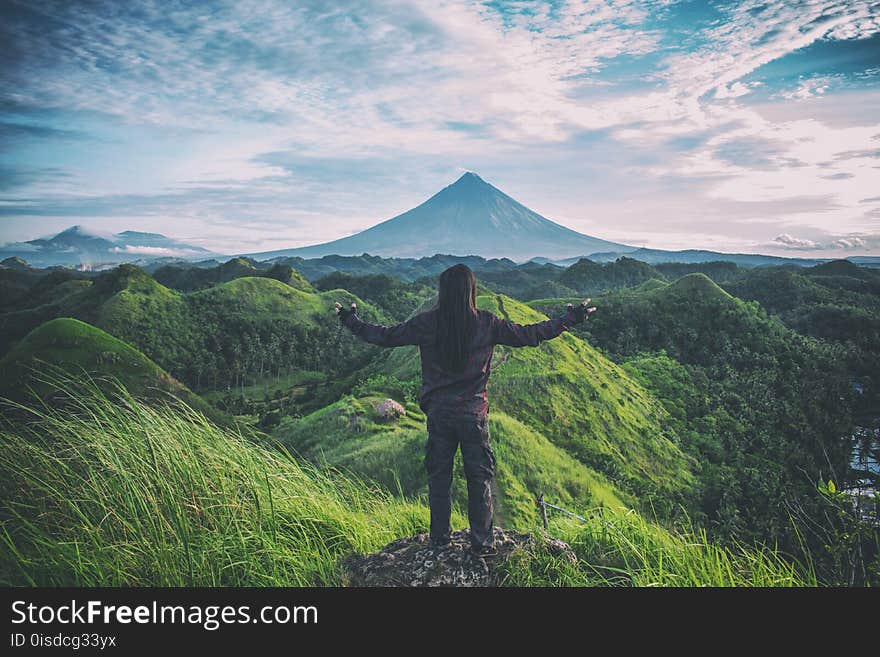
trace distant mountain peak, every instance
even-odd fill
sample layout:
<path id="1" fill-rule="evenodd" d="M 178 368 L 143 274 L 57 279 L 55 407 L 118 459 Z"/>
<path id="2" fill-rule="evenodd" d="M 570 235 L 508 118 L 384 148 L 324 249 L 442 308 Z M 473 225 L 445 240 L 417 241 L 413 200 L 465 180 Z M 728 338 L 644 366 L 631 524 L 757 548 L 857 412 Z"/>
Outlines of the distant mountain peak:
<path id="1" fill-rule="evenodd" d="M 445 187 L 418 206 L 354 235 L 323 244 L 251 255 L 258 259 L 289 256 L 318 257 L 329 255 L 349 256 L 367 253 L 374 256 L 407 257 L 425 257 L 442 253 L 460 256 L 479 255 L 488 258 L 506 257 L 516 260 L 526 260 L 534 256 L 565 257 L 610 250 L 625 251 L 635 248 L 582 234 L 552 221 L 523 205 L 473 172 L 467 170 L 453 183 Z"/>
<path id="2" fill-rule="evenodd" d="M 493 191 L 497 193 L 502 193 L 502 192 L 473 172 L 467 171 L 453 183 L 442 190 L 443 191 L 449 190 L 470 189 L 483 189 L 487 191 Z"/>
<path id="3" fill-rule="evenodd" d="M 476 172 L 466 171 L 454 184 L 465 182 L 481 182 L 487 184 Z"/>
<path id="4" fill-rule="evenodd" d="M 54 235 L 18 243 L 0 244 L 0 260 L 10 256 L 23 257 L 31 266 L 40 267 L 60 265 L 86 266 L 90 268 L 100 268 L 137 259 L 150 259 L 162 257 L 169 257 L 186 259 L 209 254 L 204 248 L 183 243 L 160 234 L 128 230 L 113 234 L 93 230 L 81 225 L 73 225 Z"/>
<path id="5" fill-rule="evenodd" d="M 77 224 L 69 227 L 56 235 L 57 236 L 65 235 L 84 234 L 89 234 L 87 230 L 81 225 Z"/>

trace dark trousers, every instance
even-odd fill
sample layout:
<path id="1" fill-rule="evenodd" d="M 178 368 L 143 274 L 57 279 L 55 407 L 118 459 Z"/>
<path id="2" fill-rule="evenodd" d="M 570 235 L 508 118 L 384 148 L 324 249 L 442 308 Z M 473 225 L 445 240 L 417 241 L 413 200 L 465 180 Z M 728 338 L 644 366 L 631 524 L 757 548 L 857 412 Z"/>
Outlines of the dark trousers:
<path id="1" fill-rule="evenodd" d="M 445 542 L 450 536 L 451 488 L 455 453 L 460 444 L 468 492 L 468 512 L 472 544 L 477 547 L 493 545 L 493 503 L 490 483 L 495 471 L 495 456 L 489 444 L 488 416 L 474 417 L 464 416 L 450 417 L 429 415 L 427 423 L 428 437 L 424 461 L 428 478 L 431 519 L 430 532 L 432 540 Z"/>

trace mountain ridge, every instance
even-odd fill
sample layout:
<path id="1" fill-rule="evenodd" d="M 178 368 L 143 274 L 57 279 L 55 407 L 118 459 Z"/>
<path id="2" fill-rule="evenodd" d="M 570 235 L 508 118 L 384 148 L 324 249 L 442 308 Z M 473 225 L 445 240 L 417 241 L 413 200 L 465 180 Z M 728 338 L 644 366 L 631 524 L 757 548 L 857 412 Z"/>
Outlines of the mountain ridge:
<path id="1" fill-rule="evenodd" d="M 86 269 L 108 265 L 117 264 L 138 258 L 147 260 L 172 256 L 183 259 L 202 258 L 213 254 L 209 250 L 179 241 L 161 234 L 127 230 L 112 234 L 105 234 L 87 229 L 78 224 L 69 227 L 56 234 L 25 241 L 0 244 L 0 261 L 18 257 L 31 265 L 40 267 L 57 266 L 79 266 Z"/>

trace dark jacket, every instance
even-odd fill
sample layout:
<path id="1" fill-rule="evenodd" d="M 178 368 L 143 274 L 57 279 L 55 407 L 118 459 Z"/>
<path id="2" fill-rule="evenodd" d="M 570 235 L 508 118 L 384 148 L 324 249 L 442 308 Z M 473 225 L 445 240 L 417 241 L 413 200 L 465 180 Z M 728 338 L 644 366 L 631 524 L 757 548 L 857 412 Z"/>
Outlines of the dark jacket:
<path id="1" fill-rule="evenodd" d="M 490 374 L 494 344 L 518 347 L 537 345 L 541 342 L 558 336 L 576 322 L 575 313 L 570 310 L 562 317 L 524 326 L 501 318 L 488 311 L 478 311 L 477 325 L 469 357 L 462 373 L 449 373 L 441 367 L 435 336 L 434 310 L 417 315 L 398 325 L 389 327 L 363 322 L 354 312 L 339 316 L 341 320 L 356 336 L 370 343 L 386 347 L 418 345 L 420 349 L 422 380 L 420 406 L 427 415 L 464 415 L 483 416 L 488 413 L 487 385 Z"/>

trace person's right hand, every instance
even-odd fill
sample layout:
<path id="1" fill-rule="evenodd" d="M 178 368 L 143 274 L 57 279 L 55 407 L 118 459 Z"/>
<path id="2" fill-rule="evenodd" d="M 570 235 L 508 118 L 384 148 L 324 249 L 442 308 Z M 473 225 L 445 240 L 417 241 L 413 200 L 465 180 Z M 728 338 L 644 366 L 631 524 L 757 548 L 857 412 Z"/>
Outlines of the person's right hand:
<path id="1" fill-rule="evenodd" d="M 352 302 L 350 307 L 347 311 L 339 302 L 335 302 L 334 307 L 337 315 L 342 322 L 351 314 L 356 314 L 357 310 L 356 303 Z"/>
<path id="2" fill-rule="evenodd" d="M 589 317 L 589 315 L 596 311 L 596 307 L 588 306 L 592 298 L 587 298 L 581 302 L 578 306 L 573 306 L 573 304 L 567 304 L 566 308 L 568 312 L 572 317 L 575 324 L 579 324 Z"/>

